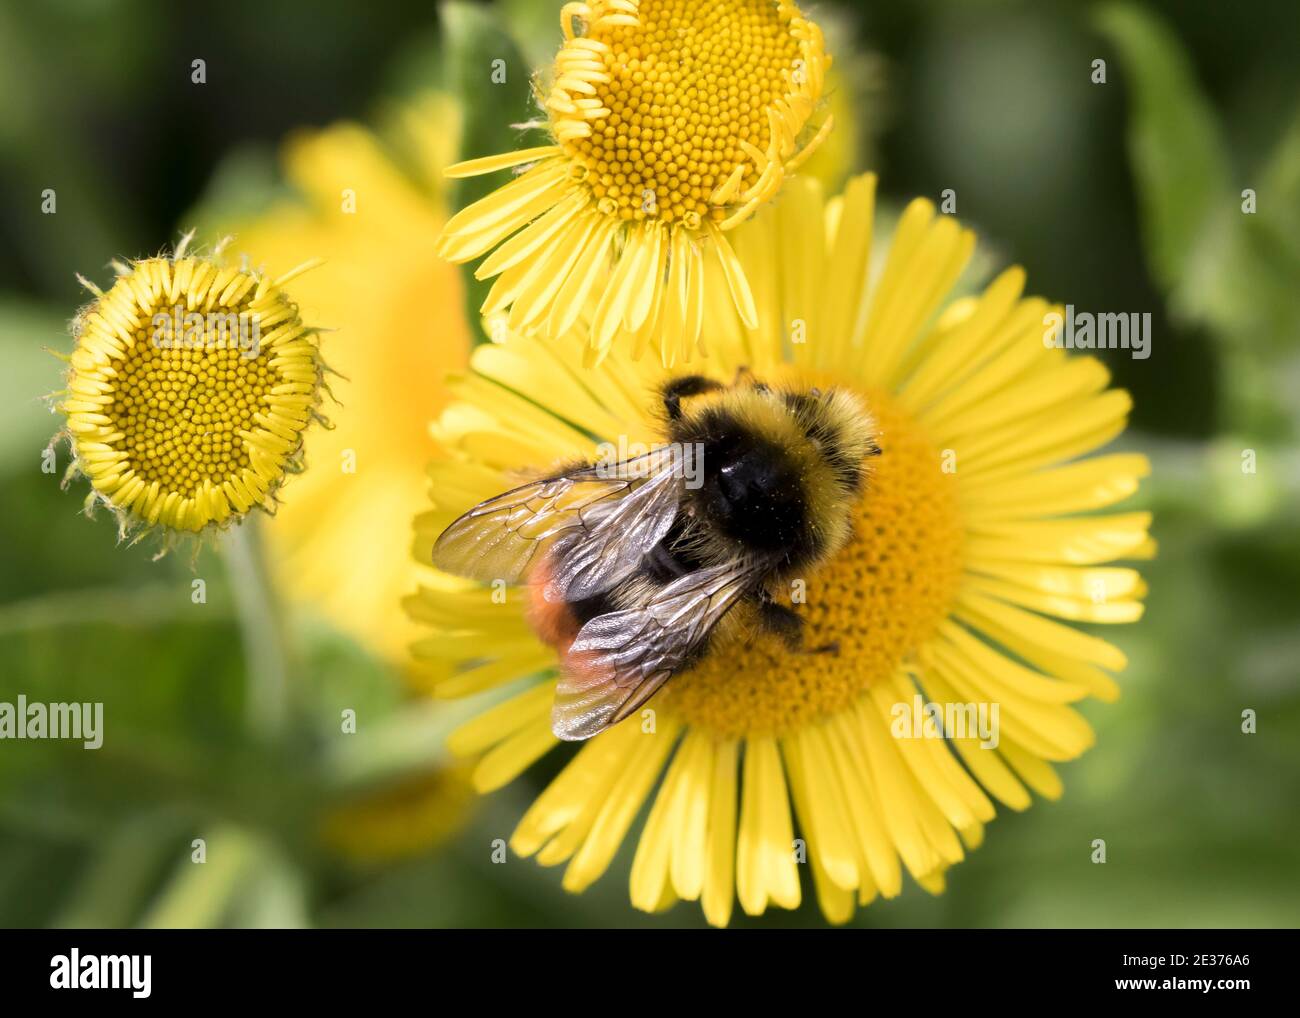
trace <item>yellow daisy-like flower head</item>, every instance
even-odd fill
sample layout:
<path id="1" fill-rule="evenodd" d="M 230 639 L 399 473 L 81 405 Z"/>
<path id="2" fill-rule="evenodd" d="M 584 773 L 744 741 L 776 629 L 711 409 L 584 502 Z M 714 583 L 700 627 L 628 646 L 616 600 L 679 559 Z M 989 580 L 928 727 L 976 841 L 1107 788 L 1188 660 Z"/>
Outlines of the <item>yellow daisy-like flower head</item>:
<path id="1" fill-rule="evenodd" d="M 589 322 L 589 360 L 601 359 L 620 336 L 658 347 L 665 364 L 701 346 L 703 306 L 720 296 L 706 291 L 706 267 L 713 262 L 721 268 L 725 295 L 748 325 L 757 324 L 751 286 L 725 235 L 776 196 L 788 175 L 812 152 L 832 127 L 828 116 L 815 132 L 809 128 L 829 64 L 820 30 L 789 0 L 595 0 L 564 5 L 561 18 L 565 37 L 545 103 L 554 144 L 475 160 L 450 168 L 451 176 L 467 176 L 530 164 L 516 179 L 454 216 L 441 237 L 442 255 L 460 263 L 494 251 L 475 272 L 479 278 L 498 277 L 482 310 L 490 315 L 507 309 L 514 332 L 563 335 L 581 319 Z"/>
<path id="2" fill-rule="evenodd" d="M 169 537 L 239 520 L 254 506 L 269 507 L 287 474 L 300 468 L 301 435 L 313 419 L 320 399 L 322 372 L 314 330 L 304 325 L 281 285 L 313 265 L 309 262 L 274 280 L 246 266 L 222 264 L 220 248 L 209 257 L 186 254 L 187 236 L 173 255 L 114 265 L 119 278 L 107 292 L 83 280 L 96 299 L 73 320 L 75 342 L 61 403 L 74 456 L 71 469 L 90 478 L 87 508 L 101 501 L 114 511 L 124 532 L 158 527 Z"/>
<path id="3" fill-rule="evenodd" d="M 727 382 L 743 366 L 763 381 L 852 390 L 871 409 L 880 448 L 853 514 L 852 536 L 837 554 L 781 597 L 804 619 L 804 645 L 832 653 L 795 652 L 778 638 L 760 634 L 734 642 L 672 678 L 643 710 L 584 744 L 523 817 L 510 844 L 546 865 L 566 863 L 564 886 L 579 892 L 603 874 L 648 798 L 653 797 L 631 871 L 631 901 L 652 912 L 680 900 L 699 900 L 710 923 L 726 924 L 737 899 L 747 915 L 800 904 L 804 861 L 825 916 L 838 923 L 875 898 L 899 895 L 904 871 L 931 893 L 943 889 L 946 871 L 979 844 L 998 803 L 1017 811 L 1030 806 L 1030 790 L 1053 799 L 1062 789 L 1051 763 L 1073 759 L 1093 743 L 1092 730 L 1073 705 L 1090 696 L 1109 701 L 1119 692 L 1109 673 L 1126 665 L 1120 649 L 1067 623 L 1123 623 L 1139 619 L 1145 587 L 1135 570 L 1106 563 L 1153 554 L 1147 512 L 1102 512 L 1134 492 L 1149 466 L 1141 454 L 1086 455 L 1123 431 L 1131 402 L 1096 358 L 1071 356 L 1047 340 L 1053 306 L 1023 294 L 1024 272 L 1009 268 L 976 297 L 948 297 L 975 247 L 972 233 L 922 199 L 905 208 L 879 266 L 873 253 L 874 179 L 867 175 L 827 202 L 813 180 L 792 181 L 781 201 L 738 230 L 735 252 L 747 275 L 763 281 L 757 329 L 747 329 L 729 304 L 710 303 L 708 374 Z M 432 466 L 435 509 L 417 520 L 417 554 L 427 562 L 436 536 L 464 509 L 511 486 L 511 470 L 595 458 L 599 442 L 656 442 L 654 391 L 671 372 L 615 351 L 593 372 L 576 365 L 581 344 L 512 336 L 506 344 L 482 347 L 435 432 L 456 460 Z M 416 651 L 441 668 L 436 694 L 463 695 L 515 683 L 506 697 L 452 735 L 453 751 L 481 755 L 473 779 L 484 792 L 504 785 L 557 744 L 550 725 L 557 659 L 530 629 L 526 597 L 441 578 L 408 601 L 411 614 L 436 630 Z"/>

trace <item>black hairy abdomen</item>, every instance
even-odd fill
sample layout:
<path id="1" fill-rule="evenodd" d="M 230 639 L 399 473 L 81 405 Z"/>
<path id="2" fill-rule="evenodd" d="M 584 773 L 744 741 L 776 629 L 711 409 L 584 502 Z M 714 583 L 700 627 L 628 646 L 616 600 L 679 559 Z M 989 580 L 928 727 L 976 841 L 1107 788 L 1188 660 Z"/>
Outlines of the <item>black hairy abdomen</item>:
<path id="1" fill-rule="evenodd" d="M 619 610 L 611 597 L 609 591 L 603 591 L 585 598 L 566 602 L 568 608 L 580 627 L 592 619 Z"/>

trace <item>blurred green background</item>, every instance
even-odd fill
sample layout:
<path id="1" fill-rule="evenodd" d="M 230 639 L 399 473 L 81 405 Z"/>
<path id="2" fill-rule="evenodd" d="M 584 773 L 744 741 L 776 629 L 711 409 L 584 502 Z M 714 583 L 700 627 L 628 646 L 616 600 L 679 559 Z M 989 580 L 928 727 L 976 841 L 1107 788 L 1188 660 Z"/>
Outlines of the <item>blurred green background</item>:
<path id="1" fill-rule="evenodd" d="M 189 225 L 255 213 L 285 193 L 276 150 L 292 130 L 350 119 L 378 127 L 395 102 L 438 87 L 466 103 L 465 153 L 496 152 L 514 143 L 508 124 L 530 116 L 522 83 L 497 91 L 477 83 L 487 54 L 535 64 L 556 42 L 556 5 L 537 0 L 446 6 L 385 0 L 196 5 L 136 0 L 0 1 L 0 506 L 0 700 L 104 701 L 107 740 L 97 753 L 52 742 L 0 742 L 0 925 L 700 925 L 695 905 L 647 918 L 626 904 L 630 847 L 587 895 L 565 895 L 556 872 L 519 859 L 493 865 L 492 840 L 506 837 L 545 776 L 525 778 L 469 807 L 419 780 L 444 763 L 438 743 L 457 714 L 409 696 L 394 669 L 308 611 L 293 615 L 293 716 L 285 734 L 268 740 L 247 726 L 242 638 L 224 567 L 212 551 L 153 560 L 148 545 L 118 546 L 113 521 L 80 515 L 84 482 L 63 493 L 40 456 L 59 425 L 41 396 L 58 388 L 68 320 L 83 298 L 74 273 L 104 281 L 109 259 L 158 252 Z M 1300 444 L 1300 7 L 1291 0 L 1226 5 L 1208 0 L 1123 4 L 888 0 L 850 5 L 826 1 L 812 7 L 828 23 L 855 124 L 856 169 L 878 169 L 887 201 L 955 190 L 958 215 L 978 230 L 992 264 L 1023 263 L 1033 291 L 1085 309 L 1152 312 L 1155 349 L 1148 361 L 1113 352 L 1107 362 L 1137 405 L 1123 446 L 1148 452 L 1155 468 L 1139 504 L 1155 511 L 1160 555 L 1142 568 L 1151 585 L 1145 620 L 1106 634 L 1131 656 L 1118 705 L 1086 705 L 1099 745 L 1063 770 L 1066 797 L 993 822 L 984 846 L 949 874 L 949 891 L 936 899 L 914 886 L 857 914 L 864 926 L 1294 926 L 1300 918 Z M 376 793 L 402 828 L 402 808 L 446 810 L 459 833 L 385 860 L 341 850 L 321 834 L 322 818 Z M 768 912 L 761 925 L 821 925 L 814 902 L 795 913 Z M 342 707 L 364 719 L 357 736 L 337 738 Z M 193 58 L 207 60 L 207 85 L 189 84 Z M 190 602 L 194 576 L 208 580 L 207 605 Z M 43 189 L 57 189 L 57 215 L 41 213 Z M 191 864 L 193 839 L 206 839 L 208 863 Z M 1258 733 L 1241 733 L 1244 709 L 1258 712 Z M 1107 864 L 1090 862 L 1095 838 L 1107 841 Z M 1241 213 L 1243 189 L 1256 191 L 1257 213 Z M 1256 450 L 1257 473 L 1241 472 L 1244 449 Z M 1095 59 L 1106 60 L 1106 83 L 1092 82 Z"/>

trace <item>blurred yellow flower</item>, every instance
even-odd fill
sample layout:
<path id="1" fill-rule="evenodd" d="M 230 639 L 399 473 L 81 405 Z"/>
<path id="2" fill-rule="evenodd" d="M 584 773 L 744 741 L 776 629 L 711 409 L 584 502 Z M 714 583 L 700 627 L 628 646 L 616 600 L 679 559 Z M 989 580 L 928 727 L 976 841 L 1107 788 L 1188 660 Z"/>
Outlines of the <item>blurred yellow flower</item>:
<path id="1" fill-rule="evenodd" d="M 69 473 L 89 476 L 92 486 L 86 508 L 102 501 L 114 511 L 124 532 L 159 526 L 168 536 L 238 522 L 252 507 L 272 508 L 285 476 L 300 469 L 302 434 L 311 422 L 320 398 L 321 369 L 315 328 L 303 325 L 296 306 L 279 287 L 314 264 L 309 260 L 276 279 L 240 264 L 226 264 L 220 248 L 204 258 L 186 254 L 188 234 L 173 255 L 114 264 L 118 279 L 107 292 L 82 279 L 96 299 L 73 320 L 75 344 L 59 409 L 65 414 L 74 457 Z"/>
<path id="2" fill-rule="evenodd" d="M 306 250 L 323 256 L 327 263 L 303 281 L 298 297 L 314 317 L 338 329 L 330 342 L 328 366 L 343 377 L 330 380 L 338 404 L 333 431 L 317 430 L 306 443 L 306 455 L 314 470 L 303 477 L 266 532 L 272 563 L 286 598 L 318 608 L 340 629 L 395 662 L 408 664 L 407 644 L 417 634 L 400 609 L 400 598 L 415 587 L 417 571 L 409 553 L 410 517 L 426 496 L 428 480 L 421 468 L 436 452 L 427 425 L 444 401 L 444 377 L 467 363 L 470 341 L 458 271 L 438 257 L 434 243 L 446 220 L 443 174 L 459 135 L 459 107 L 447 97 L 431 96 L 406 110 L 400 120 L 416 162 L 414 175 L 406 176 L 373 135 L 358 125 L 342 124 L 292 137 L 284 151 L 285 172 L 302 197 L 279 204 L 252 223 L 228 224 L 268 265 L 295 264 Z"/>
<path id="3" fill-rule="evenodd" d="M 435 768 L 417 773 L 375 791 L 369 791 L 330 811 L 321 823 L 321 838 L 326 846 L 358 864 L 381 864 L 417 855 L 459 833 L 470 815 L 474 792 L 468 780 L 469 768 L 462 764 Z"/>

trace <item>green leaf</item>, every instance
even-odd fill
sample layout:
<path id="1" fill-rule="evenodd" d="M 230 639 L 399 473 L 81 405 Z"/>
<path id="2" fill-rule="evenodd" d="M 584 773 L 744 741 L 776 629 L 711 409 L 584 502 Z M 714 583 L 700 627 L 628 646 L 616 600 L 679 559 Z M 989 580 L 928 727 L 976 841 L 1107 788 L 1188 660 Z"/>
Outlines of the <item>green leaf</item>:
<path id="1" fill-rule="evenodd" d="M 134 626 L 155 625 L 192 618 L 196 609 L 186 595 L 187 588 L 180 584 L 152 583 L 134 588 L 121 587 L 87 588 L 38 595 L 23 600 L 0 603 L 0 641 L 18 634 L 41 630 L 97 624 L 106 625 L 129 619 Z M 206 617 L 211 621 L 223 621 L 229 618 L 229 606 L 213 602 Z"/>
<path id="2" fill-rule="evenodd" d="M 4 297 L 0 302 L 0 358 L 5 368 L 0 374 L 0 475 L 7 475 L 20 468 L 39 472 L 42 452 L 61 425 L 61 419 L 51 413 L 44 397 L 62 387 L 63 365 L 50 351 L 66 352 L 71 346 L 67 330 L 66 315 L 10 297 Z"/>
<path id="3" fill-rule="evenodd" d="M 227 925 L 241 929 L 253 928 L 298 929 L 311 925 L 308 913 L 308 887 L 304 874 L 277 852 L 268 851 L 244 878 L 242 887 L 232 901 L 226 920 Z"/>
<path id="4" fill-rule="evenodd" d="M 1231 159 L 1222 128 L 1196 80 L 1179 40 L 1159 19 L 1128 4 L 1112 4 L 1100 9 L 1096 23 L 1120 52 L 1131 109 L 1128 131 L 1130 155 L 1143 220 L 1147 259 L 1177 318 L 1202 325 L 1219 347 L 1219 418 L 1244 433 L 1281 440 L 1293 425 L 1290 372 L 1300 341 L 1300 318 L 1295 315 L 1295 294 L 1300 264 L 1300 96 L 1276 105 L 1277 140 L 1270 155 L 1256 165 L 1246 153 Z"/>
<path id="5" fill-rule="evenodd" d="M 543 142 L 522 140 L 525 129 L 518 125 L 537 114 L 531 98 L 529 67 L 508 32 L 499 24 L 497 13 L 481 4 L 457 1 L 444 4 L 441 9 L 445 52 L 445 89 L 461 98 L 464 108 L 460 155 L 463 160 L 489 155 Z M 451 192 L 452 209 L 458 210 L 490 193 L 509 179 L 506 171 L 460 180 Z M 475 280 L 471 264 L 463 268 L 468 319 L 474 324 L 480 321 L 480 308 L 493 282 Z"/>
<path id="6" fill-rule="evenodd" d="M 498 4 L 507 28 L 524 54 L 533 70 L 541 70 L 551 64 L 562 43 L 562 33 L 557 7 L 534 0 L 503 0 Z"/>
<path id="7" fill-rule="evenodd" d="M 77 929 L 101 927 L 124 928 L 135 923 L 145 902 L 183 848 L 187 852 L 191 833 L 180 816 L 160 811 L 132 816 L 110 833 L 66 896 L 65 905 L 52 921 L 54 927 Z"/>
<path id="8" fill-rule="evenodd" d="M 177 864 L 174 876 L 142 919 L 141 925 L 147 928 L 205 928 L 220 925 L 241 894 L 246 880 L 263 862 L 267 849 L 253 836 L 234 826 L 224 825 L 203 833 L 205 862 L 195 862 L 190 854 Z"/>
<path id="9" fill-rule="evenodd" d="M 1230 195 L 1227 227 L 1201 244 L 1207 270 L 1188 280 L 1184 288 L 1186 305 L 1203 309 L 1205 316 L 1232 344 L 1276 351 L 1300 346 L 1300 319 L 1295 312 L 1295 292 L 1300 279 L 1300 102 L 1298 98 L 1271 154 L 1257 170 L 1243 174 L 1244 184 L 1255 193 L 1255 212 L 1247 214 L 1240 209 L 1244 199 L 1238 194 Z M 1275 370 L 1276 363 L 1259 365 L 1266 370 Z"/>
<path id="10" fill-rule="evenodd" d="M 1183 280 L 1212 219 L 1225 214 L 1230 191 L 1228 163 L 1224 143 L 1215 115 L 1194 77 L 1192 67 L 1177 37 L 1155 16 L 1135 6 L 1126 3 L 1104 5 L 1095 16 L 1098 27 L 1120 52 L 1131 111 L 1127 140 L 1144 218 L 1148 259 L 1158 280 L 1170 291 Z"/>
<path id="11" fill-rule="evenodd" d="M 1282 136 L 1261 175 L 1258 191 L 1263 206 L 1258 213 L 1258 218 L 1251 221 L 1257 229 L 1267 233 L 1292 271 L 1291 280 L 1293 284 L 1300 273 L 1300 96 L 1296 96 L 1290 118 Z"/>

